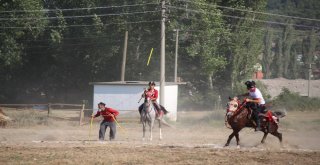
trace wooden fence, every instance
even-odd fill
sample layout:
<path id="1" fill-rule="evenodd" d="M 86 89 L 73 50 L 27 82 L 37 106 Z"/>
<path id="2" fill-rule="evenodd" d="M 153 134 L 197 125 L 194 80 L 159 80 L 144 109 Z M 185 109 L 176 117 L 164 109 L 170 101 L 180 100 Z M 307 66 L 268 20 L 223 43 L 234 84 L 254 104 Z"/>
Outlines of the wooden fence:
<path id="1" fill-rule="evenodd" d="M 46 110 L 47 112 L 47 116 L 50 117 L 51 113 L 54 108 L 54 107 L 58 107 L 61 109 L 65 109 L 68 111 L 79 111 L 79 125 L 81 125 L 84 117 L 84 110 L 88 110 L 86 109 L 85 108 L 85 104 L 73 104 L 55 103 L 49 103 L 45 104 L 0 104 L 0 107 L 6 107 L 20 109 L 18 110 L 25 109 L 33 109 Z"/>

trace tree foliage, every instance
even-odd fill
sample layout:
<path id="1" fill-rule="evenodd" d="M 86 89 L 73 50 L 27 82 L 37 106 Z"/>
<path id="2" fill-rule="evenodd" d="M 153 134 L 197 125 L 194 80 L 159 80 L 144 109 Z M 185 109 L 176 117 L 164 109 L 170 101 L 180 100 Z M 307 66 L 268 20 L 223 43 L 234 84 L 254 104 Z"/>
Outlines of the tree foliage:
<path id="1" fill-rule="evenodd" d="M 124 37 L 125 31 L 129 33 L 125 81 L 159 81 L 160 73 L 160 33 L 161 5 L 158 0 L 149 1 L 143 0 L 111 0 L 107 1 L 91 0 L 50 0 L 46 1 L 32 0 L 23 1 L 0 1 L 0 84 L 0 102 L 12 103 L 21 102 L 79 102 L 84 99 L 91 100 L 92 89 L 88 83 L 98 81 L 120 81 Z M 175 29 L 179 29 L 179 45 L 178 75 L 187 85 L 181 88 L 181 95 L 186 103 L 202 105 L 212 107 L 213 102 L 241 90 L 242 82 L 252 77 L 255 63 L 262 63 L 266 78 L 284 77 L 289 78 L 306 78 L 305 74 L 301 71 L 306 63 L 313 62 L 320 66 L 319 43 L 319 29 L 309 27 L 319 27 L 319 21 L 261 14 L 265 12 L 318 19 L 320 12 L 314 7 L 320 4 L 317 0 L 302 1 L 292 0 L 285 1 L 269 0 L 250 1 L 246 0 L 198 0 L 194 1 L 182 0 L 171 0 L 166 2 L 166 81 L 173 81 L 174 75 Z M 153 47 L 154 51 L 149 66 L 146 65 L 150 51 Z M 283 24 L 275 24 L 269 22 L 279 22 Z"/>

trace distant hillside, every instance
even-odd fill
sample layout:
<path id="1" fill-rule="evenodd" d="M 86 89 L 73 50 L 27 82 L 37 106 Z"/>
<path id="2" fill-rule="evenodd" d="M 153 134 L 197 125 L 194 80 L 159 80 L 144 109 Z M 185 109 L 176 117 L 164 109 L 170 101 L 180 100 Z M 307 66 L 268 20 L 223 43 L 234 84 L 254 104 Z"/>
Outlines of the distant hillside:
<path id="1" fill-rule="evenodd" d="M 274 79 L 267 79 L 259 80 L 267 86 L 268 91 L 272 98 L 279 95 L 282 91 L 282 88 L 287 88 L 291 91 L 293 92 L 297 92 L 301 95 L 303 96 L 307 96 L 308 94 L 308 80 L 301 79 L 291 80 L 286 79 L 282 78 L 278 78 Z M 320 99 L 320 80 L 310 80 L 310 97 L 319 97 Z"/>

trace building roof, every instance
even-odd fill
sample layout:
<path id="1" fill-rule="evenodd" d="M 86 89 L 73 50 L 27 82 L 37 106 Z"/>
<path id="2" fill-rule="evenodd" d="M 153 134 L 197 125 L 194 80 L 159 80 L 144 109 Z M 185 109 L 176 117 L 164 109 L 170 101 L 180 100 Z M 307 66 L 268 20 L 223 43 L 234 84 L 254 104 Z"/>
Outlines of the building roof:
<path id="1" fill-rule="evenodd" d="M 110 82 L 90 82 L 89 85 L 145 85 L 143 86 L 148 85 L 149 81 L 114 81 Z M 184 85 L 187 83 L 185 82 L 165 82 L 165 85 Z M 160 85 L 160 82 L 155 82 L 157 87 L 158 86 Z"/>

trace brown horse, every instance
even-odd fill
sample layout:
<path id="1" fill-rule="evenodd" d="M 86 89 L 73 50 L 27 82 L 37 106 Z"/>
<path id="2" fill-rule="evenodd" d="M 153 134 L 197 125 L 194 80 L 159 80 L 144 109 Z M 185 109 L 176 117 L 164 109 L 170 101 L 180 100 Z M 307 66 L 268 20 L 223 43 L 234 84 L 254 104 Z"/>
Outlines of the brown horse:
<path id="1" fill-rule="evenodd" d="M 230 101 L 228 103 L 226 118 L 226 126 L 229 128 L 233 129 L 233 131 L 230 135 L 225 146 L 229 145 L 231 140 L 235 135 L 236 139 L 238 149 L 240 147 L 239 142 L 239 133 L 244 127 L 255 128 L 256 128 L 256 124 L 252 119 L 252 110 L 249 106 L 248 107 L 246 102 L 244 100 L 241 104 L 240 101 L 237 97 L 233 98 L 234 99 L 229 98 Z M 260 114 L 259 113 L 261 130 L 264 134 L 263 139 L 262 137 L 261 143 L 264 143 L 268 133 L 270 133 L 275 136 L 279 139 L 280 143 L 282 142 L 282 134 L 278 132 L 278 124 L 279 118 L 284 117 L 286 113 L 280 112 L 274 112 L 274 113 L 269 110 L 266 114 Z"/>

